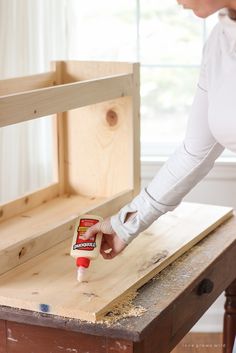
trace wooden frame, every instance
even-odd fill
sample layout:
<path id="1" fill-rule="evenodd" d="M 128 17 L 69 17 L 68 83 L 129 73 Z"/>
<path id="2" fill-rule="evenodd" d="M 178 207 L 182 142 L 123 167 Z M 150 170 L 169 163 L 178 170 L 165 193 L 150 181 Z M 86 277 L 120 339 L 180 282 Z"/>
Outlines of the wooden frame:
<path id="1" fill-rule="evenodd" d="M 105 217 L 120 208 L 138 193 L 140 186 L 140 145 L 139 108 L 140 104 L 139 91 L 139 64 L 108 62 L 95 62 L 61 61 L 53 63 L 51 72 L 36 75 L 5 80 L 0 81 L 0 127 L 35 119 L 51 114 L 56 114 L 56 131 L 58 162 L 58 181 L 47 187 L 0 206 L 0 273 L 3 273 L 33 257 L 72 235 L 72 225 L 78 215 L 86 212 L 95 213 Z"/>

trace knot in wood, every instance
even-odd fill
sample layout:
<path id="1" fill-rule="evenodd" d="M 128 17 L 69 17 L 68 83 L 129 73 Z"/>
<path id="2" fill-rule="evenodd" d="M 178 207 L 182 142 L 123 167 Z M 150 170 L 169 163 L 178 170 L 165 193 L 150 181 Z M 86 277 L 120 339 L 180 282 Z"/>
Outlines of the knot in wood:
<path id="1" fill-rule="evenodd" d="M 118 117 L 117 113 L 113 110 L 109 110 L 106 115 L 106 120 L 109 125 L 110 126 L 112 127 L 116 125 L 118 121 Z"/>
<path id="2" fill-rule="evenodd" d="M 22 247 L 18 254 L 19 260 L 21 258 L 26 254 L 27 250 L 25 247 Z"/>

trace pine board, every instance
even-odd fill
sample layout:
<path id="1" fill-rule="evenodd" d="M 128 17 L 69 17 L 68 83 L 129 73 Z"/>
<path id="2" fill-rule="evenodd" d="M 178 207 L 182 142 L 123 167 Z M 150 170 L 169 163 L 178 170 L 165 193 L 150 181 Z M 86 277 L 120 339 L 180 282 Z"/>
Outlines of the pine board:
<path id="1" fill-rule="evenodd" d="M 88 283 L 77 283 L 74 262 L 69 255 L 71 240 L 66 240 L 32 259 L 0 276 L 0 304 L 16 308 L 32 310 L 38 312 L 42 309 L 41 304 L 46 304 L 49 314 L 59 315 L 71 318 L 93 321 L 99 320 L 101 316 L 112 309 L 112 305 L 130 291 L 137 289 L 203 238 L 225 220 L 231 216 L 232 208 L 198 204 L 183 203 L 172 212 L 165 214 L 129 245 L 122 254 L 111 261 L 105 260 L 100 257 L 92 263 Z"/>

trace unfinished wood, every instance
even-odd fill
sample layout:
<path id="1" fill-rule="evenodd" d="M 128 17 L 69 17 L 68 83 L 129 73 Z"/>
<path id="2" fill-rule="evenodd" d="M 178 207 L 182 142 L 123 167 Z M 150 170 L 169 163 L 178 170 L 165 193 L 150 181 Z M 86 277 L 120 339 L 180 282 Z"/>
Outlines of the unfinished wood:
<path id="1" fill-rule="evenodd" d="M 140 188 L 139 180 L 140 176 L 139 106 L 139 64 L 118 63 L 78 62 L 68 62 L 62 62 L 63 74 L 64 83 L 73 80 L 87 80 L 93 77 L 99 78 L 105 75 L 112 75 L 125 73 L 132 73 L 132 97 L 125 97 L 67 112 L 64 124 L 66 178 L 67 192 L 93 196 L 105 197 L 109 197 L 128 188 L 135 188 L 137 194 Z"/>
<path id="2" fill-rule="evenodd" d="M 89 81 L 77 82 L 51 87 L 15 94 L 0 97 L 0 127 L 17 123 L 60 112 L 109 100 L 120 97 L 132 95 L 132 74 L 125 74 L 123 75 L 116 75 Z"/>
<path id="3" fill-rule="evenodd" d="M 57 113 L 57 123 L 55 128 L 56 134 L 56 138 L 58 150 L 57 160 L 58 162 L 57 167 L 58 165 L 59 192 L 61 196 L 62 195 L 65 194 L 66 190 L 65 179 L 65 172 L 66 168 L 65 163 L 65 126 L 66 128 L 65 121 L 66 113 L 64 112 L 60 112 L 62 113 Z M 55 68 L 56 74 L 56 81 L 58 85 L 63 83 L 63 71 L 62 62 L 57 62 L 52 64 Z"/>
<path id="4" fill-rule="evenodd" d="M 18 309 L 0 305 L 0 319 L 54 328 L 60 328 L 66 331 L 83 332 L 89 335 L 93 334 L 136 342 L 141 349 L 136 351 L 136 343 L 134 348 L 134 352 L 154 352 L 167 353 L 177 345 L 180 341 L 189 331 L 189 327 L 194 325 L 215 300 L 230 284 L 236 278 L 236 235 L 235 231 L 236 223 L 236 217 L 234 216 L 227 220 L 210 234 L 184 254 L 171 265 L 167 267 L 147 283 L 138 290 L 138 294 L 133 303 L 134 306 L 141 306 L 148 310 L 140 317 L 131 317 L 119 320 L 111 325 L 105 325 L 97 322 L 92 323 L 75 319 L 69 319 L 65 317 L 45 314 L 27 310 L 18 310 Z M 215 284 L 214 291 L 201 300 L 202 305 L 200 312 L 196 312 L 195 308 L 189 306 L 189 310 L 194 313 L 189 323 L 185 323 L 185 328 L 181 330 L 181 336 L 172 336 L 171 328 L 176 318 L 173 314 L 173 310 L 180 301 L 186 308 L 186 303 L 182 299 L 187 298 L 198 285 L 203 278 L 209 277 L 212 273 L 216 274 L 219 270 L 220 273 L 224 268 L 223 275 Z M 141 344 L 146 342 L 151 350 L 146 350 Z M 163 335 L 169 328 L 169 336 L 165 339 Z M 168 348 L 171 340 L 172 348 Z M 164 348 L 160 351 L 160 345 Z"/>
<path id="5" fill-rule="evenodd" d="M 115 213 L 123 204 L 128 202 L 132 196 L 132 191 L 129 190 L 107 199 L 83 197 L 76 195 L 65 195 L 54 199 L 44 203 L 40 206 L 27 211 L 0 224 L 0 273 L 3 273 L 26 261 L 36 255 L 44 251 L 52 246 L 73 235 L 73 229 L 76 218 L 81 214 L 88 213 L 93 213 L 98 214 L 104 217 L 108 216 L 110 212 Z"/>
<path id="6" fill-rule="evenodd" d="M 17 215 L 21 213 L 27 212 L 29 210 L 47 202 L 53 199 L 58 196 L 59 190 L 59 185 L 60 184 L 56 183 L 51 185 L 50 186 L 39 190 L 35 190 L 33 193 L 25 195 L 15 200 L 2 205 L 0 205 L 0 222 L 2 222 Z M 1 233 L 0 236 L 1 238 Z"/>
<path id="7" fill-rule="evenodd" d="M 36 311 L 40 311 L 40 304 L 45 304 L 44 308 L 48 308 L 49 314 L 53 314 L 95 321 L 111 308 L 114 303 L 130 291 L 138 288 L 204 237 L 224 220 L 231 216 L 233 210 L 229 208 L 206 205 L 183 203 L 173 212 L 164 215 L 124 250 L 123 254 L 108 262 L 100 258 L 91 265 L 89 283 L 78 283 L 75 276 L 74 260 L 68 255 L 71 244 L 71 239 L 63 242 L 5 274 L 0 277 L 0 303 L 4 305 Z"/>
<path id="8" fill-rule="evenodd" d="M 125 62 L 116 62 L 104 61 L 100 62 L 96 61 L 74 61 L 68 60 L 70 61 L 62 61 L 61 63 L 63 71 L 63 83 L 68 83 L 76 81 L 80 81 L 103 78 L 107 76 L 127 74 L 133 74 L 134 70 L 134 66 L 136 64 Z"/>
<path id="9" fill-rule="evenodd" d="M 52 86 L 56 84 L 56 75 L 55 71 L 51 71 L 53 72 L 50 72 L 34 75 L 22 77 L 13 78 L 4 80 L 0 80 L 0 96 L 3 96 L 36 89 L 39 89 Z"/>
<path id="10" fill-rule="evenodd" d="M 138 66 L 129 63 L 95 62 L 57 62 L 52 64 L 52 72 L 43 74 L 0 81 L 0 126 L 3 126 L 39 117 L 54 112 L 58 112 L 55 129 L 55 141 L 54 176 L 58 183 L 8 203 L 0 206 L 0 222 L 4 221 L 38 206 L 42 203 L 66 193 L 77 194 L 87 197 L 106 197 L 110 198 L 124 192 L 126 203 L 135 195 L 129 191 L 134 188 L 134 179 L 138 181 L 140 173 L 139 148 L 139 136 L 135 135 L 135 142 L 133 130 L 139 132 L 138 120 L 134 118 L 132 104 L 134 103 L 132 95 L 138 95 L 138 87 L 133 88 L 135 83 L 139 82 Z M 86 105 L 91 103 L 92 106 L 80 110 L 80 119 L 77 118 L 77 111 L 68 113 L 69 119 L 62 110 Z M 114 207 L 108 202 L 112 209 L 117 209 L 117 205 L 123 206 L 117 199 Z M 104 103 L 93 103 L 117 97 Z M 132 160 L 135 149 L 136 160 Z M 41 224 L 34 227 L 41 229 Z M 138 175 L 134 176 L 134 168 Z M 127 200 L 127 195 L 131 196 Z M 103 209 L 108 209 L 103 205 Z"/>
<path id="11" fill-rule="evenodd" d="M 141 164 L 140 166 L 141 161 L 140 156 L 140 73 L 139 75 L 140 68 L 139 64 L 134 64 L 133 67 L 133 85 L 132 104 L 133 124 L 134 128 L 132 129 L 133 139 L 132 147 L 133 151 L 133 183 L 134 195 L 132 196 L 136 196 L 139 193 L 140 189 L 140 172 Z"/>
<path id="12" fill-rule="evenodd" d="M 94 197 L 109 197 L 124 190 L 133 188 L 133 171 L 134 167 L 133 156 L 133 129 L 131 97 L 125 97 L 119 99 L 67 112 L 65 152 L 66 158 L 66 183 L 67 187 L 66 191 L 70 193 L 77 193 Z"/>

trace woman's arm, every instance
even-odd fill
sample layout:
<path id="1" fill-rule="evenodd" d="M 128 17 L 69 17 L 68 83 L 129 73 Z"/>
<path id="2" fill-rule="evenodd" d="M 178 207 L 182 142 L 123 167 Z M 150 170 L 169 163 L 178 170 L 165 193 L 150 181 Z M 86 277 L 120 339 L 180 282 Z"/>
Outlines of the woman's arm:
<path id="1" fill-rule="evenodd" d="M 191 110 L 186 133 L 184 141 L 159 171 L 147 187 L 141 190 L 140 194 L 133 199 L 129 204 L 125 206 L 115 215 L 111 217 L 111 224 L 114 231 L 125 243 L 129 243 L 141 232 L 146 229 L 149 225 L 163 214 L 174 209 L 180 203 L 182 199 L 212 168 L 217 157 L 221 154 L 224 149 L 214 138 L 210 131 L 208 124 L 208 95 L 205 89 L 198 86 L 194 101 Z M 131 218 L 126 219 L 127 215 Z"/>

